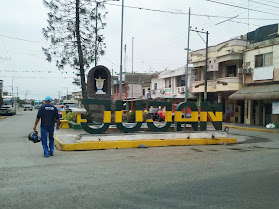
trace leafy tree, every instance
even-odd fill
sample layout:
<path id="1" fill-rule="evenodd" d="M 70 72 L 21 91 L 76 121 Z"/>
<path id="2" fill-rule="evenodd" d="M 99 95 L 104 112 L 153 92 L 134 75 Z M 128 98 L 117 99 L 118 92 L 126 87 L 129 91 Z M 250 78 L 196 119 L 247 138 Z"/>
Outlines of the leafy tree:
<path id="1" fill-rule="evenodd" d="M 3 101 L 2 94 L 0 91 L 0 108 L 3 104 Z"/>
<path id="2" fill-rule="evenodd" d="M 101 30 L 106 24 L 102 22 L 107 13 L 97 13 L 95 12 L 105 9 L 104 4 L 89 0 L 44 0 L 44 4 L 50 11 L 48 14 L 48 26 L 43 29 L 43 34 L 45 38 L 51 42 L 50 46 L 47 48 L 43 48 L 43 52 L 44 52 L 48 61 L 55 61 L 57 66 L 60 70 L 64 68 L 65 65 L 69 65 L 77 71 L 77 78 L 74 79 L 73 83 L 81 86 L 83 98 L 87 98 L 85 76 L 86 71 L 94 61 L 95 55 L 95 40 L 97 43 L 97 54 L 96 52 L 97 57 L 104 54 L 105 43 L 103 42 L 104 36 L 97 31 Z M 96 19 L 101 27 L 96 28 Z"/>
<path id="3" fill-rule="evenodd" d="M 23 106 L 25 104 L 25 100 L 21 100 L 20 97 L 17 97 L 17 104 L 18 102 L 19 106 Z"/>

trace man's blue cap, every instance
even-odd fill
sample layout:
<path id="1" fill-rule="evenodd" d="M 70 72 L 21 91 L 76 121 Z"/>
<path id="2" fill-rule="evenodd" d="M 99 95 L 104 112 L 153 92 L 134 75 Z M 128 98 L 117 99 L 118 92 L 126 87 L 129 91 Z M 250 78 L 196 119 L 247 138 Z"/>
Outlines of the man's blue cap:
<path id="1" fill-rule="evenodd" d="M 47 96 L 45 99 L 45 101 L 49 101 L 50 102 L 52 100 L 50 96 Z"/>

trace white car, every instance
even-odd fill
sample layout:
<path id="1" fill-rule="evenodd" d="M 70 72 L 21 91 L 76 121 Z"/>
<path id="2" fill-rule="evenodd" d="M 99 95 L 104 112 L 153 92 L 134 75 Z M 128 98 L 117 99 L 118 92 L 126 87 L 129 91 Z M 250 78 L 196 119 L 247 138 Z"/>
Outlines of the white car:
<path id="1" fill-rule="evenodd" d="M 26 104 L 24 107 L 24 111 L 31 110 L 29 111 L 33 111 L 33 106 L 30 104 Z"/>

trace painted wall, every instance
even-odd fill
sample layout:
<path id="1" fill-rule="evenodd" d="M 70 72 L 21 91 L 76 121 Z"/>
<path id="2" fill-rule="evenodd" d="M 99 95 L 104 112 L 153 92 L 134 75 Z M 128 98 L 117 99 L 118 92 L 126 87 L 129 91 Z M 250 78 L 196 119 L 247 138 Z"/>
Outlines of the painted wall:
<path id="1" fill-rule="evenodd" d="M 128 94 L 127 98 L 140 98 L 142 95 L 142 85 L 140 84 L 127 84 L 127 96 Z"/>
<path id="2" fill-rule="evenodd" d="M 247 74 L 243 77 L 245 77 L 245 82 L 246 84 L 253 83 L 260 83 L 274 81 L 279 81 L 279 38 L 278 41 L 275 45 L 262 46 L 264 45 L 259 44 L 255 47 L 260 47 L 252 50 L 251 47 L 247 50 L 246 51 L 244 55 L 244 64 L 249 63 L 250 63 L 250 66 L 253 70 L 255 67 L 255 56 L 260 54 L 264 54 L 268 53 L 273 52 L 273 56 L 274 76 L 273 80 L 257 81 L 253 81 L 253 73 L 251 74 Z M 270 43 L 265 41 L 266 44 Z M 255 46 L 255 44 L 251 45 L 254 46 Z"/>
<path id="3" fill-rule="evenodd" d="M 151 98 L 163 98 L 164 92 L 163 94 L 164 86 L 164 79 L 157 77 L 153 77 L 151 80 L 150 93 L 151 91 Z M 154 86 L 156 82 L 157 84 L 157 90 L 154 89 Z"/>

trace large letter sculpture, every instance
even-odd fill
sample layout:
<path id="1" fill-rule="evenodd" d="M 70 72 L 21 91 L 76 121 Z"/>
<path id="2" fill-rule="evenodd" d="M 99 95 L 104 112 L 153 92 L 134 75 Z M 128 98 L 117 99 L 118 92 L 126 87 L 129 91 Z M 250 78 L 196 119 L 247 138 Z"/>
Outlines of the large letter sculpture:
<path id="1" fill-rule="evenodd" d="M 211 105 L 210 108 L 206 102 L 201 102 L 200 119 L 200 130 L 202 131 L 206 131 L 207 129 L 207 123 L 208 117 L 216 130 L 222 130 L 222 120 L 223 116 L 222 109 L 222 104 L 220 103 L 215 104 L 213 107 Z M 215 116 L 214 114 L 215 111 Z"/>
<path id="2" fill-rule="evenodd" d="M 122 122 L 122 116 L 123 112 L 122 107 L 122 101 L 120 100 L 116 100 L 118 101 L 115 101 L 116 108 L 115 113 L 115 120 L 117 128 L 121 131 L 125 133 L 132 133 L 140 129 L 143 121 L 143 115 L 142 104 L 142 100 L 137 100 L 136 103 L 136 111 L 135 120 L 136 122 L 134 126 L 129 128 L 123 125 Z"/>
<path id="3" fill-rule="evenodd" d="M 175 110 L 175 131 L 181 131 L 181 124 L 191 124 L 193 131 L 198 131 L 199 112 L 197 107 L 194 103 L 190 102 L 185 102 L 178 104 Z M 204 102 L 201 103 L 200 118 L 200 131 L 207 131 L 207 123 L 208 117 L 216 130 L 222 130 L 222 120 L 223 116 L 222 109 L 222 104 L 218 103 L 212 107 Z M 143 122 L 142 100 L 136 100 L 136 109 L 135 124 L 131 127 L 126 127 L 122 122 L 122 116 L 123 112 L 122 107 L 122 101 L 118 99 L 115 103 L 116 108 L 115 113 L 115 122 L 118 129 L 119 130 L 125 133 L 132 133 L 140 129 Z M 105 107 L 103 122 L 101 126 L 90 128 L 87 123 L 81 122 L 81 127 L 87 132 L 91 134 L 99 134 L 105 132 L 109 127 L 111 123 L 111 100 L 84 99 L 83 98 L 82 103 L 88 105 L 92 104 L 97 105 L 104 105 Z M 161 126 L 156 126 L 151 119 L 146 120 L 148 128 L 156 132 L 164 132 L 168 131 L 172 123 L 172 102 L 152 101 L 148 101 L 147 104 L 149 106 L 161 106 L 166 107 L 165 116 L 165 125 Z M 182 110 L 187 108 L 188 106 L 191 110 L 191 118 L 182 118 Z"/>
<path id="4" fill-rule="evenodd" d="M 152 130 L 152 131 L 159 132 L 167 132 L 170 127 L 172 123 L 172 104 L 171 102 L 155 101 L 148 101 L 147 104 L 149 106 L 164 106 L 166 107 L 165 116 L 165 120 L 166 124 L 164 126 L 160 127 L 155 126 L 152 119 L 150 119 L 146 120 L 148 128 Z"/>
<path id="5" fill-rule="evenodd" d="M 190 102 L 184 102 L 177 105 L 175 111 L 175 130 L 177 131 L 181 131 L 181 124 L 191 124 L 192 126 L 192 130 L 194 131 L 198 131 L 198 109 L 196 105 L 194 103 Z M 191 111 L 191 118 L 182 118 L 182 112 L 183 108 L 187 109 L 185 108 L 190 107 Z"/>
<path id="6" fill-rule="evenodd" d="M 81 127 L 87 132 L 91 134 L 99 134 L 105 132 L 109 127 L 111 123 L 111 100 L 105 100 L 87 99 L 83 99 L 82 102 L 82 104 L 88 104 L 88 105 L 92 104 L 97 105 L 104 105 L 105 109 L 104 114 L 103 123 L 100 127 L 94 128 L 90 128 L 88 124 L 83 122 L 81 122 Z"/>

